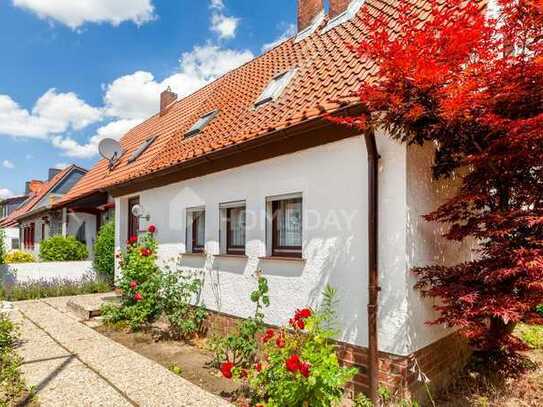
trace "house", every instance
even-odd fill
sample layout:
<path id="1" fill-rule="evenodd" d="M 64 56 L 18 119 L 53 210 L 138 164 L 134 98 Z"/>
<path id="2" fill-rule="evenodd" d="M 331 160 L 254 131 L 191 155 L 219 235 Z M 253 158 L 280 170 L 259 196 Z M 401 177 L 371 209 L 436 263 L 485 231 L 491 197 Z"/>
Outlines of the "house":
<path id="1" fill-rule="evenodd" d="M 5 235 L 5 243 L 7 251 L 20 249 L 20 231 L 18 226 L 11 215 L 17 210 L 35 193 L 42 187 L 43 182 L 38 180 L 32 180 L 25 183 L 25 194 L 17 196 L 10 197 L 0 201 L 0 229 L 4 231 Z"/>
<path id="2" fill-rule="evenodd" d="M 58 235 L 73 235 L 80 241 L 86 244 L 90 252 L 93 246 L 96 235 L 96 215 L 67 209 L 53 209 L 54 204 L 63 196 L 86 174 L 87 170 L 72 164 L 64 169 L 50 169 L 47 180 L 42 182 L 34 181 L 34 187 L 25 202 L 0 223 L 0 227 L 5 226 L 18 227 L 22 250 L 35 254 L 39 253 L 39 243 L 50 237 Z"/>
<path id="3" fill-rule="evenodd" d="M 354 114 L 360 109 L 355 95 L 361 80 L 372 80 L 377 70 L 370 62 L 360 60 L 346 45 L 364 36 L 359 14 L 365 9 L 394 17 L 400 2 L 385 0 L 330 0 L 327 13 L 321 0 L 298 0 L 298 34 L 260 56 L 181 100 L 170 90 L 162 92 L 159 112 L 127 133 L 120 142 L 125 153 L 112 165 L 102 159 L 57 205 L 64 205 L 108 192 L 115 199 L 116 249 L 123 249 L 126 240 L 150 224 L 157 226 L 161 262 L 181 254 L 183 266 L 205 270 L 204 302 L 217 324 L 227 327 L 234 319 L 251 316 L 255 309 L 248 297 L 254 286 L 254 273 L 260 269 L 269 282 L 272 304 L 266 311 L 267 322 L 276 326 L 285 323 L 296 308 L 318 304 L 326 284 L 337 288 L 342 361 L 361 368 L 352 385 L 355 390 L 376 391 L 377 381 L 418 394 L 424 386 L 416 379 L 427 376 L 437 386 L 467 359 L 467 346 L 453 331 L 424 324 L 435 316 L 429 303 L 413 288 L 415 281 L 411 267 L 433 263 L 454 264 L 470 258 L 470 246 L 450 243 L 441 237 L 442 229 L 421 219 L 454 191 L 455 185 L 433 182 L 430 169 L 434 146 L 410 147 L 396 143 L 384 132 L 363 135 L 353 129 L 334 124 L 325 116 Z M 135 217 L 132 210 L 137 205 L 143 216 Z"/>

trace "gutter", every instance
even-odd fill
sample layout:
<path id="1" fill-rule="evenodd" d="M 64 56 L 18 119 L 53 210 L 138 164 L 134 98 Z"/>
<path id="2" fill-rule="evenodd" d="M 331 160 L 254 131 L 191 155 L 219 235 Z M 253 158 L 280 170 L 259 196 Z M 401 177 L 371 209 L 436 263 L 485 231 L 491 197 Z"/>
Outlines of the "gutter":
<path id="1" fill-rule="evenodd" d="M 379 215 L 378 211 L 379 195 L 378 183 L 379 164 L 380 156 L 377 149 L 374 130 L 372 129 L 367 131 L 364 135 L 368 159 L 368 263 L 369 267 L 368 288 L 368 296 L 369 300 L 367 305 L 368 319 L 369 378 L 370 383 L 370 398 L 374 406 L 379 404 L 378 391 L 379 357 L 378 352 L 378 328 L 377 324 L 379 285 L 378 260 L 378 227 Z"/>

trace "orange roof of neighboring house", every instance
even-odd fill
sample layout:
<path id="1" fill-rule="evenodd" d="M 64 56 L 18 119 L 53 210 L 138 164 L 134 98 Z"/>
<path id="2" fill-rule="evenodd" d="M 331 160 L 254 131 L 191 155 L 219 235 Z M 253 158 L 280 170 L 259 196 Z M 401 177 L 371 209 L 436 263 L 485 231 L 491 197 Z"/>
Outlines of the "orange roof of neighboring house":
<path id="1" fill-rule="evenodd" d="M 86 172 L 84 169 L 75 165 L 71 165 L 59 172 L 50 180 L 42 183 L 40 188 L 30 194 L 28 199 L 17 209 L 8 216 L 0 221 L 0 227 L 7 227 L 16 225 L 21 217 L 33 210 L 38 203 L 65 178 L 66 175 L 70 173 L 74 169 L 79 169 Z"/>
<path id="2" fill-rule="evenodd" d="M 364 35 L 360 15 L 365 9 L 374 15 L 383 13 L 392 21 L 397 16 L 399 0 L 367 0 L 357 15 L 349 21 L 322 34 L 322 26 L 306 39 L 297 42 L 293 39 L 284 42 L 261 56 L 230 72 L 191 95 L 180 100 L 171 106 L 166 114 L 156 114 L 131 130 L 120 140 L 125 153 L 113 171 L 108 171 L 108 163 L 104 160 L 99 161 L 57 205 L 61 205 L 96 192 L 127 183 L 132 180 L 182 164 L 210 153 L 265 136 L 275 131 L 293 126 L 317 118 L 351 104 L 356 104 L 358 100 L 354 95 L 361 82 L 375 76 L 378 70 L 374 63 L 360 59 L 346 44 L 355 43 Z M 277 75 L 291 68 L 297 68 L 297 72 L 281 96 L 277 100 L 255 109 L 254 104 L 270 81 Z M 203 115 L 216 109 L 220 109 L 219 115 L 198 135 L 188 138 L 183 137 L 189 128 Z M 134 163 L 128 163 L 128 158 L 139 145 L 151 136 L 157 136 L 156 141 Z M 429 15 L 430 9 L 428 2 L 420 1 L 420 14 L 423 19 Z"/>

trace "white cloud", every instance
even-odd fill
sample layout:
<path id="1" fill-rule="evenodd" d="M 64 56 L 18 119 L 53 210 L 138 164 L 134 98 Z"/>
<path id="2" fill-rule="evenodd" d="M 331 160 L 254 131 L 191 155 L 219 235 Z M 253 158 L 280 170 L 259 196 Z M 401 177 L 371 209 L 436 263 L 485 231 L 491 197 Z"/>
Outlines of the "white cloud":
<path id="1" fill-rule="evenodd" d="M 14 195 L 13 192 L 6 188 L 1 188 L 0 186 L 0 199 L 5 199 L 13 196 Z"/>
<path id="2" fill-rule="evenodd" d="M 2 166 L 5 168 L 10 169 L 14 169 L 15 167 L 15 165 L 9 160 L 5 160 L 2 162 Z"/>
<path id="3" fill-rule="evenodd" d="M 54 168 L 61 170 L 62 170 L 68 167 L 69 165 L 69 164 L 62 162 L 63 163 L 59 163 L 55 164 Z"/>
<path id="4" fill-rule="evenodd" d="M 0 134 L 17 137 L 40 138 L 44 139 L 53 134 L 63 133 L 69 130 L 80 130 L 85 127 L 100 120 L 102 116 L 101 110 L 88 105 L 73 92 L 65 93 L 59 93 L 54 89 L 50 89 L 39 98 L 30 112 L 19 106 L 9 95 L 0 95 Z"/>
<path id="5" fill-rule="evenodd" d="M 297 28 L 295 24 L 290 24 L 287 28 L 278 38 L 273 41 L 269 43 L 264 44 L 262 47 L 262 52 L 265 52 L 275 47 L 280 44 L 289 39 L 296 34 L 297 30 Z"/>
<path id="6" fill-rule="evenodd" d="M 96 155 L 98 143 L 105 137 L 119 139 L 129 130 L 150 116 L 158 112 L 159 108 L 160 93 L 169 86 L 177 93 L 180 98 L 185 97 L 226 73 L 253 59 L 254 55 L 248 50 L 239 50 L 225 49 L 215 45 L 208 44 L 204 46 L 196 46 L 191 52 L 183 53 L 181 57 L 179 71 L 166 78 L 159 83 L 150 72 L 140 71 L 119 78 L 105 86 L 104 105 L 104 113 L 115 120 L 97 130 L 96 134 L 86 143 L 82 144 L 68 136 L 57 136 L 52 139 L 53 146 L 61 150 L 65 156 L 76 158 L 89 158 Z"/>
<path id="7" fill-rule="evenodd" d="M 109 23 L 116 26 L 125 21 L 131 21 L 139 25 L 146 23 L 154 19 L 154 7 L 151 0 L 12 0 L 15 6 L 28 10 L 36 14 L 43 19 L 51 19 L 57 21 L 66 25 L 75 30 L 86 23 Z"/>
<path id="8" fill-rule="evenodd" d="M 211 16 L 211 30 L 217 34 L 220 39 L 233 39 L 236 35 L 236 31 L 238 27 L 240 19 L 235 17 L 230 16 L 226 16 L 224 13 L 225 6 L 223 0 L 211 0 L 210 7 L 212 11 Z"/>

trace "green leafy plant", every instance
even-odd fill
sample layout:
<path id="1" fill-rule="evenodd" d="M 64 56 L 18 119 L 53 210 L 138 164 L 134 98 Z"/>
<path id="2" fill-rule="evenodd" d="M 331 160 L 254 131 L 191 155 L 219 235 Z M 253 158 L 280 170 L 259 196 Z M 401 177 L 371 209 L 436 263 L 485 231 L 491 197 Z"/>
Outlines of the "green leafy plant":
<path id="1" fill-rule="evenodd" d="M 113 222 L 108 222 L 100 228 L 94 247 L 94 269 L 99 275 L 103 276 L 113 283 L 114 278 L 115 264 L 115 226 Z"/>
<path id="2" fill-rule="evenodd" d="M 148 232 L 143 235 L 139 240 L 135 237 L 131 237 L 127 243 L 127 249 L 123 252 L 120 264 L 122 276 L 118 284 L 122 292 L 122 298 L 120 306 L 108 304 L 102 308 L 102 314 L 105 322 L 114 325 L 124 321 L 134 330 L 139 330 L 146 324 L 156 319 L 160 313 L 159 294 L 161 278 L 160 271 L 156 263 L 157 257 L 157 243 L 154 236 L 155 226 L 151 225 Z"/>
<path id="3" fill-rule="evenodd" d="M 5 257 L 7 253 L 6 254 L 7 251 L 5 243 L 5 234 L 4 230 L 0 229 L 0 264 L 5 264 Z"/>
<path id="4" fill-rule="evenodd" d="M 7 253 L 4 259 L 6 264 L 30 263 L 36 262 L 36 258 L 30 253 L 25 252 L 18 250 L 12 250 Z"/>
<path id="5" fill-rule="evenodd" d="M 539 314 L 543 316 L 543 304 L 539 305 L 536 308 L 536 312 Z"/>
<path id="6" fill-rule="evenodd" d="M 543 349 L 543 326 L 531 325 L 526 325 L 522 324 L 518 326 L 518 331 L 522 340 L 527 344 L 533 348 L 539 349 Z"/>
<path id="7" fill-rule="evenodd" d="M 166 266 L 166 272 L 162 274 L 160 285 L 160 307 L 171 326 L 172 336 L 184 339 L 189 339 L 202 332 L 203 324 L 207 317 L 207 311 L 200 304 L 200 297 L 203 284 L 203 279 L 199 273 L 186 269 L 181 268 L 178 260 L 177 264 L 177 268 L 174 272 L 170 266 Z"/>
<path id="8" fill-rule="evenodd" d="M 326 327 L 334 325 L 330 319 L 335 313 L 328 307 L 335 302 L 329 297 L 327 302 L 316 312 L 309 308 L 298 310 L 289 322 L 289 326 L 278 330 L 268 329 L 262 339 L 264 357 L 247 372 L 237 366 L 230 368 L 234 377 L 247 377 L 255 401 L 261 405 L 269 407 L 298 406 L 327 407 L 337 404 L 343 397 L 345 385 L 353 378 L 358 369 L 341 367 L 336 354 L 333 338 L 337 332 Z M 335 291 L 328 289 L 327 296 Z"/>
<path id="9" fill-rule="evenodd" d="M 258 276 L 258 286 L 250 295 L 251 301 L 256 304 L 255 312 L 254 316 L 240 322 L 237 327 L 236 332 L 225 337 L 214 337 L 210 342 L 210 347 L 215 355 L 212 364 L 217 367 L 221 366 L 221 371 L 226 366 L 232 364 L 239 367 L 248 367 L 253 364 L 257 354 L 258 348 L 258 344 L 257 335 L 263 331 L 264 327 L 264 317 L 263 308 L 269 306 L 268 283 L 264 277 Z"/>
<path id="10" fill-rule="evenodd" d="M 78 241 L 72 236 L 54 236 L 40 243 L 40 260 L 47 262 L 81 261 L 88 259 L 88 251 L 86 246 L 82 243 Z"/>
<path id="11" fill-rule="evenodd" d="M 26 387 L 20 372 L 21 358 L 16 354 L 14 349 L 19 338 L 19 334 L 16 325 L 11 322 L 6 315 L 0 313 L 0 406 L 5 407 L 21 405 L 33 405 L 31 394 Z"/>
<path id="12" fill-rule="evenodd" d="M 372 402 L 365 394 L 361 393 L 360 393 L 354 398 L 353 402 L 353 406 L 356 407 L 373 407 L 373 403 Z"/>

